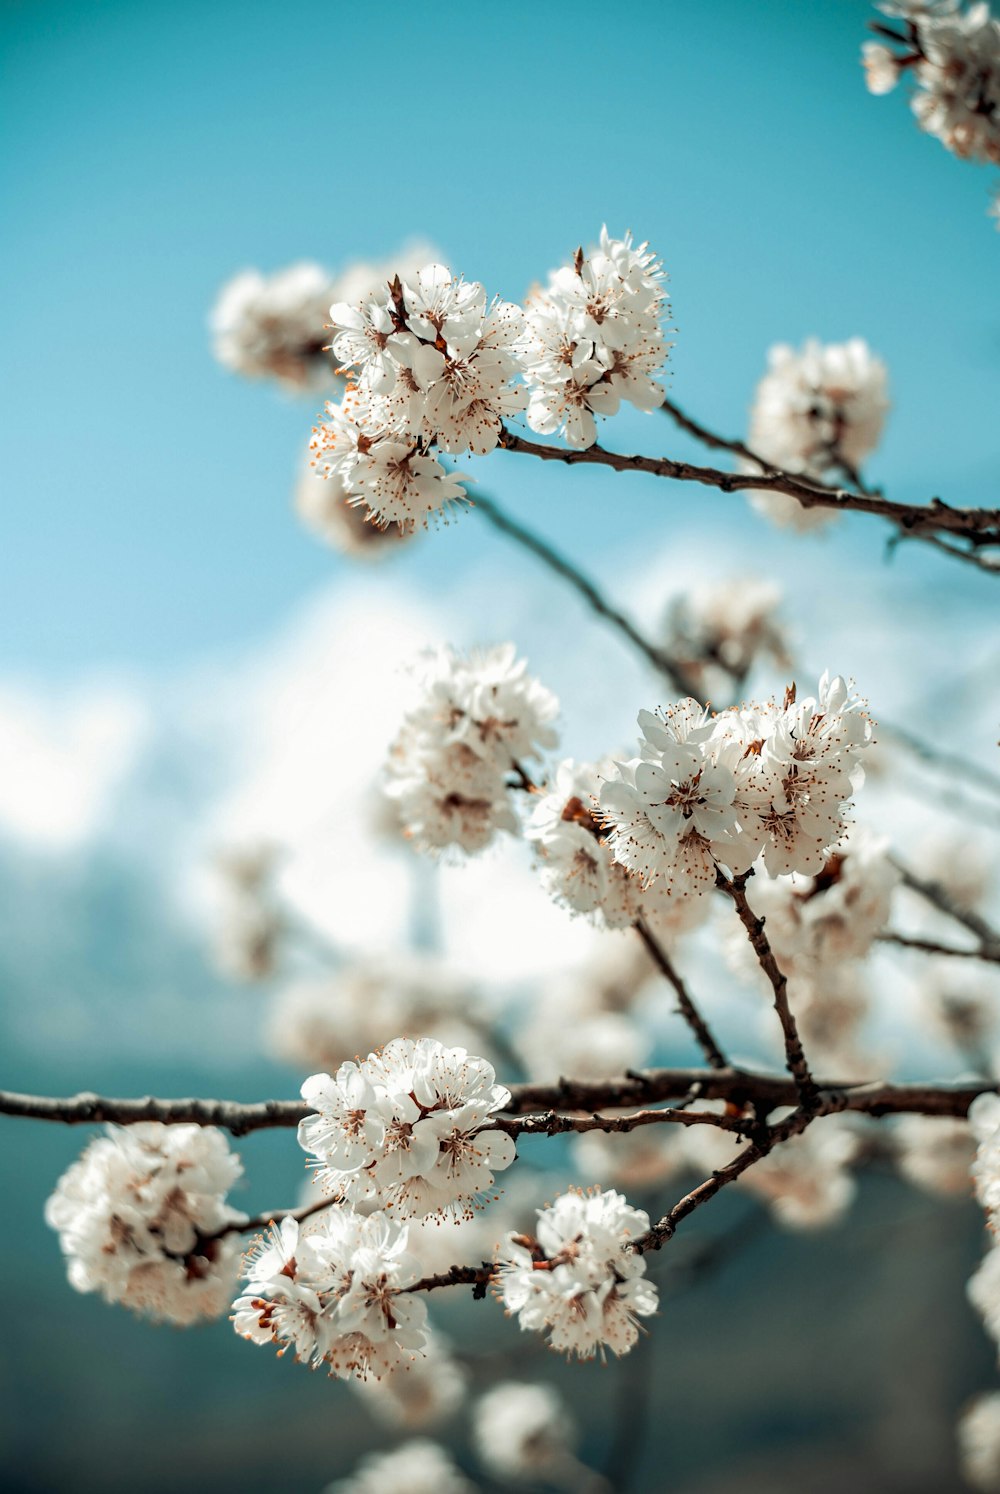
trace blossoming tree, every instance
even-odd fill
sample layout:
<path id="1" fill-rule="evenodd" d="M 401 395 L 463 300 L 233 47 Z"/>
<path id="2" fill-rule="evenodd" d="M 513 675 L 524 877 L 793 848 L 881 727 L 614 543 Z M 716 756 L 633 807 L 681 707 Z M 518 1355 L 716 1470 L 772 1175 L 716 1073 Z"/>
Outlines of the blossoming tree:
<path id="1" fill-rule="evenodd" d="M 462 1365 L 432 1325 L 427 1299 L 445 1289 L 488 1296 L 556 1351 L 583 1359 L 630 1353 L 659 1308 L 648 1265 L 690 1217 L 730 1184 L 753 1190 L 788 1228 L 816 1228 L 842 1215 L 853 1197 L 853 1171 L 877 1153 L 931 1192 L 974 1187 L 992 1228 L 1000 1211 L 1000 1102 L 989 1058 L 1000 935 L 982 907 L 986 879 L 940 861 L 914 870 L 852 810 L 870 759 L 881 772 L 908 753 L 955 777 L 955 766 L 909 727 L 876 726 L 853 685 L 831 672 L 801 689 L 770 582 L 701 588 L 675 599 L 662 635 L 646 637 L 600 587 L 479 488 L 491 452 L 653 474 L 721 495 L 743 492 L 773 522 L 804 530 L 848 510 L 982 572 L 1000 568 L 1000 510 L 901 502 L 863 480 L 889 407 L 887 369 L 862 340 L 775 347 L 757 390 L 745 442 L 723 438 L 675 406 L 665 390 L 671 327 L 663 268 L 651 248 L 603 230 L 591 250 L 579 249 L 520 305 L 448 270 L 427 245 L 332 276 L 316 264 L 236 277 L 213 313 L 216 354 L 231 369 L 324 403 L 295 496 L 301 517 L 323 540 L 354 556 L 378 557 L 444 516 L 472 507 L 577 592 L 650 668 L 634 746 L 592 763 L 561 754 L 558 698 L 506 641 L 466 654 L 444 644 L 413 663 L 413 694 L 382 772 L 381 832 L 405 838 L 417 857 L 475 858 L 504 836 L 522 839 L 542 896 L 607 932 L 607 957 L 524 1012 L 490 1010 L 470 984 L 429 953 L 328 960 L 328 969 L 278 986 L 270 1031 L 274 1048 L 310 1074 L 298 1100 L 228 1101 L 0 1095 L 5 1115 L 108 1127 L 56 1184 L 46 1215 L 65 1252 L 71 1285 L 161 1322 L 230 1317 L 237 1334 L 356 1384 L 389 1424 L 424 1433 L 464 1400 Z M 959 156 L 1000 162 L 1000 26 L 981 5 L 901 3 L 864 50 L 870 87 L 884 93 L 909 72 L 919 123 Z M 577 1461 L 571 1415 L 550 1387 L 504 1383 L 479 1399 L 472 1418 L 477 1449 L 492 1477 L 595 1489 L 618 1486 Z M 877 946 L 928 960 L 940 1029 L 966 1063 L 966 1078 L 887 1080 L 865 1042 L 869 958 Z M 219 865 L 227 896 L 219 950 L 234 979 L 271 977 L 301 932 L 279 902 L 268 847 L 238 847 Z M 719 965 L 757 980 L 785 1060 L 771 1072 L 738 1065 L 683 972 L 686 942 L 709 928 Z M 294 1126 L 313 1177 L 308 1197 L 250 1219 L 227 1201 L 243 1167 L 225 1137 Z M 723 467 L 617 452 L 600 442 L 622 404 L 665 416 L 728 461 Z M 362 1465 L 342 1489 L 472 1489 L 441 1447 L 423 1437 Z M 695 1068 L 650 1068 L 642 992 L 663 981 L 703 1057 Z M 972 1407 L 959 1430 L 969 1479 L 980 1489 L 1000 1488 L 1000 1391 Z M 574 1142 L 563 1188 L 544 1205 L 517 1190 L 520 1139 L 561 1136 Z M 989 1250 L 968 1291 L 1000 1343 L 1000 1251 Z M 789 677 L 784 694 L 744 699 L 746 683 L 763 658 Z M 971 761 L 957 772 L 995 811 L 1000 779 Z"/>

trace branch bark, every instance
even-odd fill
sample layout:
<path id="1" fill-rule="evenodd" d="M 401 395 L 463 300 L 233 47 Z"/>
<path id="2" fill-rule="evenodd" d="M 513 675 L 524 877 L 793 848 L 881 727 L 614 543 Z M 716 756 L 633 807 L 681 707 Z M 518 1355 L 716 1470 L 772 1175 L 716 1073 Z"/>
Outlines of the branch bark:
<path id="1" fill-rule="evenodd" d="M 726 1068 L 728 1061 L 680 976 L 666 952 L 641 919 L 636 921 L 634 927 L 654 963 L 672 986 L 677 996 L 679 1011 L 691 1029 L 709 1065 L 717 1069 Z"/>
<path id="2" fill-rule="evenodd" d="M 795 1081 L 801 1105 L 808 1110 L 815 1101 L 817 1087 L 808 1065 L 788 998 L 786 977 L 778 965 L 764 930 L 765 920 L 754 913 L 748 902 L 745 887 L 748 873 L 730 879 L 717 869 L 717 886 L 732 899 L 761 968 L 772 986 L 774 1006 L 782 1030 L 787 1066 Z"/>
<path id="3" fill-rule="evenodd" d="M 742 1110 L 749 1105 L 764 1112 L 797 1104 L 798 1090 L 795 1081 L 784 1076 L 757 1072 L 731 1065 L 723 1069 L 682 1067 L 636 1071 L 608 1080 L 561 1079 L 553 1083 L 524 1083 L 510 1085 L 511 1103 L 497 1121 L 549 1112 L 559 1116 L 575 1110 L 588 1118 L 585 1126 L 595 1130 L 594 1117 L 601 1110 L 635 1109 L 667 1101 L 722 1100 Z M 69 1097 L 49 1097 L 0 1091 L 0 1114 L 67 1125 L 101 1124 L 128 1125 L 146 1121 L 216 1126 L 238 1137 L 261 1129 L 292 1128 L 313 1111 L 301 1100 L 273 1100 L 251 1103 L 205 1099 L 113 1098 L 84 1093 Z M 821 1078 L 816 1085 L 825 1094 L 838 1094 L 845 1110 L 877 1118 L 889 1114 L 912 1113 L 962 1118 L 978 1094 L 998 1092 L 991 1080 L 902 1083 Z"/>
<path id="4" fill-rule="evenodd" d="M 900 503 L 877 494 L 861 494 L 849 488 L 829 488 L 788 472 L 741 473 L 729 472 L 671 459 L 613 453 L 596 444 L 583 450 L 543 445 L 505 429 L 501 443 L 504 449 L 549 461 L 560 461 L 569 465 L 586 464 L 600 465 L 619 472 L 636 471 L 684 482 L 693 482 L 725 492 L 760 490 L 780 492 L 794 498 L 805 508 L 820 507 L 868 514 L 890 522 L 901 537 L 916 538 L 944 548 L 948 553 L 973 562 L 994 574 L 999 569 L 977 553 L 980 548 L 1000 546 L 1000 509 L 954 508 L 935 498 L 923 506 Z M 957 550 L 947 539 L 969 545 L 969 550 Z"/>

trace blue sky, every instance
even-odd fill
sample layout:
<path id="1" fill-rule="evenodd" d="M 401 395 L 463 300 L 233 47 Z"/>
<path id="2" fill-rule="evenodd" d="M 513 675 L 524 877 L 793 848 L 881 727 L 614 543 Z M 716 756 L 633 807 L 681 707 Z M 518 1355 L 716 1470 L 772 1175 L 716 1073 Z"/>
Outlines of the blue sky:
<path id="1" fill-rule="evenodd" d="M 677 335 L 671 388 L 677 400 L 727 431 L 738 432 L 770 342 L 864 334 L 889 363 L 896 408 L 873 473 L 901 496 L 987 501 L 995 491 L 1000 325 L 992 295 L 1000 244 L 985 215 L 990 175 L 958 164 L 916 128 L 901 97 L 870 98 L 857 61 L 870 12 L 865 3 L 643 4 L 621 14 L 591 3 L 359 7 L 333 3 L 8 3 L 1 12 L 7 68 L 3 190 L 12 210 L 0 249 L 5 354 L 0 576 L 5 599 L 0 671 L 55 680 L 98 669 L 160 671 L 269 633 L 299 597 L 344 569 L 290 522 L 286 496 L 300 441 L 314 410 L 228 376 L 211 360 L 204 321 L 219 284 L 238 268 L 314 256 L 335 267 L 422 233 L 442 245 L 456 268 L 513 298 L 606 222 L 651 240 L 671 273 Z M 497 496 L 611 576 L 681 530 L 710 548 L 716 536 L 762 535 L 741 502 L 636 479 L 543 468 L 503 455 L 476 467 Z M 466 519 L 397 563 L 408 587 L 441 589 L 459 571 L 496 566 L 496 539 Z M 855 556 L 878 546 L 880 527 L 853 523 L 831 540 L 774 548 L 779 564 L 814 564 L 850 595 Z M 622 416 L 604 434 L 619 449 L 689 452 L 661 417 Z M 889 571 L 963 593 L 966 580 L 910 551 Z"/>

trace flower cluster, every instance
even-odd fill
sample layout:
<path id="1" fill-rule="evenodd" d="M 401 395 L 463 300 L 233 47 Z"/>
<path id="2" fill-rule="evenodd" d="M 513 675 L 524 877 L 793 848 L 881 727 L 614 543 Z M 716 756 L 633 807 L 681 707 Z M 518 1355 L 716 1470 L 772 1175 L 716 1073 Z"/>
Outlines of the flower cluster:
<path id="1" fill-rule="evenodd" d="M 853 477 L 878 444 L 888 408 L 886 367 L 859 337 L 842 344 L 824 344 L 810 338 L 799 351 L 781 343 L 770 349 L 767 372 L 758 385 L 751 414 L 748 445 L 753 452 L 769 465 L 819 480 L 845 475 Z M 760 490 L 751 493 L 752 504 L 777 522 L 805 529 L 827 522 L 833 510 L 819 507 L 805 508 L 789 495 Z M 746 469 L 757 470 L 751 462 Z"/>
<path id="2" fill-rule="evenodd" d="M 79 1292 L 99 1292 L 107 1302 L 120 1303 L 138 1314 L 183 1325 L 223 1314 L 231 1297 L 241 1253 L 237 1234 L 226 1229 L 246 1219 L 227 1204 L 224 1197 L 243 1171 L 221 1132 L 195 1125 L 171 1126 L 150 1122 L 114 1130 L 93 1141 L 63 1175 L 46 1205 L 45 1220 L 59 1235 L 71 1283 Z"/>
<path id="3" fill-rule="evenodd" d="M 330 307 L 334 353 L 353 384 L 343 402 L 327 404 L 327 419 L 314 429 L 311 451 L 320 473 L 340 479 L 351 501 L 366 506 L 377 524 L 396 523 L 408 531 L 465 494 L 458 478 L 446 471 L 431 453 L 435 446 L 449 453 L 486 453 L 498 445 L 503 419 L 524 409 L 527 397 L 523 386 L 514 382 L 520 372 L 524 321 L 520 308 L 498 299 L 489 304 L 482 284 L 461 280 L 440 264 L 427 264 L 403 281 L 397 275 L 384 292 L 365 297 L 356 304 L 336 303 Z"/>
<path id="4" fill-rule="evenodd" d="M 715 885 L 717 865 L 742 874 L 763 851 L 764 865 L 773 876 L 796 871 L 813 876 L 823 869 L 826 852 L 842 838 L 846 805 L 861 778 L 859 754 L 871 739 L 871 726 L 860 704 L 840 677 L 822 676 L 816 696 L 798 700 L 791 686 L 781 707 L 772 702 L 730 709 L 713 716 L 690 698 L 655 715 L 645 710 L 637 718 L 643 735 L 639 757 L 619 764 L 601 790 L 600 805 L 615 857 L 646 886 L 661 879 L 675 897 L 701 893 Z"/>
<path id="5" fill-rule="evenodd" d="M 387 1490 L 405 1489 L 406 1494 L 474 1494 L 478 1487 L 465 1477 L 440 1445 L 426 1438 L 415 1438 L 386 1453 L 372 1454 L 364 1458 L 350 1476 L 327 1486 L 322 1494 L 386 1494 Z"/>
<path id="6" fill-rule="evenodd" d="M 883 12 L 902 21 L 904 31 L 892 34 L 896 49 L 882 41 L 865 43 L 861 53 L 869 90 L 876 95 L 890 93 L 905 72 L 915 83 L 911 106 L 921 127 L 961 159 L 1000 165 L 1000 25 L 984 2 L 963 8 L 959 0 L 919 0 L 915 3 L 881 5 Z M 881 34 L 888 36 L 892 28 L 880 28 Z"/>
<path id="7" fill-rule="evenodd" d="M 492 1065 L 460 1048 L 450 1049 L 430 1038 L 415 1041 L 398 1037 L 360 1063 L 344 1062 L 335 1075 L 317 1074 L 302 1085 L 302 1096 L 316 1112 L 299 1123 L 299 1143 L 314 1159 L 319 1182 L 340 1199 L 394 1210 L 397 1217 L 463 1213 L 494 1184 L 494 1173 L 508 1167 L 516 1156 L 513 1140 L 503 1132 L 487 1128 L 491 1116 L 510 1104 L 510 1093 L 496 1082 Z"/>
<path id="8" fill-rule="evenodd" d="M 326 316 L 333 290 L 332 276 L 318 264 L 303 261 L 268 275 L 255 270 L 242 271 L 223 287 L 212 313 L 211 324 L 216 359 L 230 370 L 251 378 L 271 377 L 292 390 L 333 383 L 333 367 L 327 352 Z"/>
<path id="9" fill-rule="evenodd" d="M 314 1367 L 324 1363 L 335 1378 L 380 1376 L 424 1348 L 426 1308 L 423 1298 L 406 1290 L 421 1278 L 420 1262 L 407 1249 L 407 1229 L 378 1211 L 364 1217 L 348 1208 L 332 1208 L 323 1212 L 319 1227 L 306 1232 L 290 1216 L 257 1240 L 245 1258 L 246 1291 L 232 1304 L 235 1332 L 257 1344 L 277 1343 L 280 1353 L 291 1349 L 298 1361 Z"/>
<path id="10" fill-rule="evenodd" d="M 413 1430 L 435 1427 L 448 1420 L 456 1413 L 466 1397 L 468 1376 L 462 1364 L 450 1353 L 446 1344 L 428 1325 L 425 1330 L 423 1347 L 420 1356 L 396 1363 L 382 1378 L 353 1379 L 351 1383 L 375 1418 L 390 1427 Z M 407 1241 L 426 1269 L 419 1241 L 413 1238 L 421 1232 L 410 1227 Z"/>
<path id="11" fill-rule="evenodd" d="M 598 247 L 585 256 L 579 249 L 572 263 L 552 273 L 547 287 L 532 294 L 526 306 L 527 336 L 525 371 L 531 392 L 526 419 L 533 430 L 545 434 L 560 432 L 571 446 L 582 449 L 595 444 L 597 432 L 595 415 L 613 415 L 624 401 L 645 412 L 660 407 L 665 393 L 654 377 L 664 366 L 670 346 L 664 335 L 663 320 L 668 308 L 662 267 L 646 244 L 634 248 L 630 234 L 613 240 L 604 227 Z"/>
<path id="12" fill-rule="evenodd" d="M 230 846 L 215 857 L 213 869 L 216 875 L 215 898 L 218 906 L 213 935 L 213 953 L 220 971 L 232 980 L 248 982 L 265 979 L 274 974 L 279 958 L 283 921 L 275 888 L 278 854 L 273 846 L 263 843 Z"/>
<path id="13" fill-rule="evenodd" d="M 474 1433 L 477 1450 L 484 1466 L 498 1479 L 534 1482 L 542 1480 L 568 1488 L 573 1487 L 569 1477 L 582 1471 L 572 1455 L 575 1427 L 562 1399 L 553 1387 L 539 1383 L 502 1382 L 480 1398 L 474 1410 Z"/>
<path id="14" fill-rule="evenodd" d="M 395 253 L 391 266 L 361 262 L 349 264 L 338 276 L 312 261 L 294 264 L 268 275 L 252 269 L 239 273 L 221 289 L 210 319 L 215 356 L 228 369 L 249 378 L 273 378 L 288 391 L 300 392 L 331 387 L 335 381 L 335 369 L 329 353 L 328 311 L 332 301 L 361 298 L 395 273 L 408 274 L 434 253 L 427 245 L 414 245 Z"/>
<path id="15" fill-rule="evenodd" d="M 544 749 L 554 746 L 558 738 L 551 724 L 558 712 L 557 698 L 527 672 L 525 660 L 518 660 L 512 643 L 466 656 L 444 647 L 425 656 L 419 674 L 421 701 L 407 716 L 390 755 L 386 793 L 398 803 L 401 822 L 422 850 L 435 850 L 456 846 L 469 854 L 485 848 L 500 830 L 516 831 L 518 824 L 512 805 L 509 777 Z"/>
<path id="16" fill-rule="evenodd" d="M 547 1332 L 551 1348 L 587 1360 L 609 1348 L 618 1357 L 631 1350 L 639 1334 L 637 1319 L 657 1312 L 657 1288 L 645 1278 L 646 1260 L 627 1247 L 649 1229 L 649 1215 L 628 1205 L 623 1196 L 613 1191 L 569 1191 L 538 1212 L 537 1237 L 508 1233 L 498 1250 L 499 1295 L 509 1313 L 517 1314 L 522 1329 Z"/>

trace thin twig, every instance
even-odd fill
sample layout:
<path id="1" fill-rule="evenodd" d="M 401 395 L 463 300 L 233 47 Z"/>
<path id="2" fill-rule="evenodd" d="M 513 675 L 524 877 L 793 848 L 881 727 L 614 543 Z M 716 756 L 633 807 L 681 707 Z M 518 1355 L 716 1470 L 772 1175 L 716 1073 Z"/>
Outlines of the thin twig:
<path id="1" fill-rule="evenodd" d="M 727 1067 L 728 1061 L 667 953 L 641 918 L 633 926 L 655 964 L 674 989 L 678 1000 L 678 1009 L 692 1031 L 706 1060 L 713 1068 L 722 1069 Z"/>
<path id="2" fill-rule="evenodd" d="M 758 1139 L 753 1141 L 728 1164 L 719 1169 L 680 1200 L 644 1234 L 631 1243 L 631 1249 L 640 1254 L 660 1248 L 671 1239 L 679 1223 L 730 1183 L 735 1181 L 754 1164 L 760 1161 L 777 1145 L 801 1133 L 821 1112 L 821 1106 L 815 1103 L 808 1108 L 801 1107 L 776 1126 L 764 1129 Z"/>
<path id="3" fill-rule="evenodd" d="M 988 962 L 1000 964 L 1000 947 L 982 946 L 970 949 L 946 945 L 930 939 L 904 935 L 893 931 L 887 931 L 876 936 L 877 941 L 929 954 Z"/>
<path id="4" fill-rule="evenodd" d="M 891 857 L 893 864 L 899 872 L 905 886 L 917 893 L 928 903 L 970 931 L 979 941 L 981 950 L 989 951 L 991 956 L 1000 951 L 1000 933 L 976 912 L 963 906 L 938 882 L 921 877 L 895 857 Z"/>
<path id="5" fill-rule="evenodd" d="M 495 528 L 541 560 L 549 569 L 569 584 L 594 612 L 622 634 L 639 653 L 681 693 L 691 694 L 691 683 L 679 662 L 645 636 L 624 613 L 607 599 L 595 582 L 545 540 L 508 515 L 495 501 L 477 489 L 472 495 L 473 507 Z"/>
<path id="6" fill-rule="evenodd" d="M 747 874 L 743 874 L 730 880 L 720 869 L 717 873 L 717 886 L 732 899 L 761 968 L 771 984 L 775 1009 L 783 1034 L 787 1066 L 796 1083 L 801 1104 L 807 1109 L 815 1099 L 816 1085 L 805 1057 L 794 1016 L 790 1007 L 787 991 L 787 979 L 776 960 L 764 930 L 764 919 L 756 915 L 749 904 L 745 889 Z"/>

